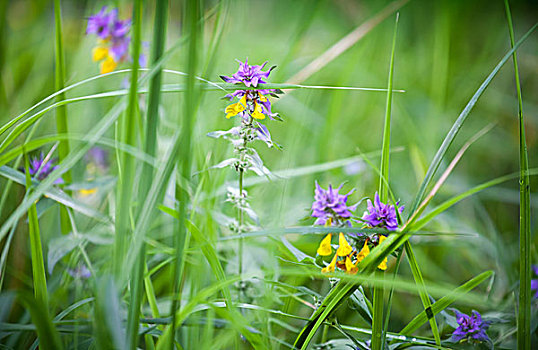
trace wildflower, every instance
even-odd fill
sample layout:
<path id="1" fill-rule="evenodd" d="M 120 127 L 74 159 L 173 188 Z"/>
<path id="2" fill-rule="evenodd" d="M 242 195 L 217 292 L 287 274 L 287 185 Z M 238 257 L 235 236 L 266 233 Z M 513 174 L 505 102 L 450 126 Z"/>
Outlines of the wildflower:
<path id="1" fill-rule="evenodd" d="M 74 278 L 81 279 L 87 279 L 91 277 L 91 273 L 89 269 L 84 265 L 80 265 L 73 269 L 67 269 L 68 274 L 72 277 Z"/>
<path id="2" fill-rule="evenodd" d="M 233 77 L 223 76 L 220 77 L 226 82 L 235 84 L 242 83 L 246 85 L 244 86 L 251 87 L 249 86 L 257 87 L 259 83 L 268 83 L 262 79 L 267 79 L 270 73 L 277 66 L 273 66 L 267 71 L 261 71 L 267 63 L 267 61 L 260 65 L 252 65 L 252 66 L 248 64 L 248 57 L 244 62 L 238 61 L 240 65 L 238 71 L 231 76 Z"/>
<path id="3" fill-rule="evenodd" d="M 330 184 L 327 190 L 323 190 L 316 181 L 315 200 L 312 206 L 312 217 L 318 218 L 315 222 L 316 225 L 326 225 L 327 220 L 331 219 L 335 226 L 346 224 L 350 227 L 349 219 L 352 215 L 352 211 L 356 210 L 358 204 L 350 206 L 346 204 L 348 197 L 354 190 L 351 191 L 344 195 L 338 193 L 341 188 L 342 188 L 343 184 L 334 190 Z"/>
<path id="4" fill-rule="evenodd" d="M 276 95 L 283 92 L 277 89 L 259 89 L 255 90 L 237 90 L 225 96 L 231 101 L 235 98 L 239 98 L 239 102 L 228 106 L 225 111 L 227 118 L 238 115 L 242 117 L 248 124 L 250 117 L 256 119 L 261 120 L 268 116 L 270 119 L 279 118 L 277 114 L 271 112 L 271 103 L 267 96 L 279 97 Z M 235 84 L 243 84 L 247 87 L 258 87 L 258 85 L 268 83 L 263 79 L 267 79 L 270 73 L 276 66 L 271 67 L 268 71 L 262 71 L 267 62 L 261 65 L 248 65 L 248 59 L 244 62 L 238 61 L 240 65 L 238 71 L 231 76 L 220 76 L 225 82 Z"/>
<path id="5" fill-rule="evenodd" d="M 369 199 L 367 202 L 367 210 L 364 214 L 362 218 L 368 226 L 375 227 L 385 228 L 388 230 L 393 231 L 398 228 L 398 223 L 396 211 L 395 207 L 392 205 L 382 203 L 379 198 L 379 194 L 376 192 L 375 196 L 374 205 Z M 404 208 L 403 206 L 398 209 L 400 213 Z"/>
<path id="6" fill-rule="evenodd" d="M 85 160 L 87 161 L 86 171 L 91 175 L 98 173 L 103 174 L 108 170 L 109 166 L 109 158 L 108 153 L 105 149 L 98 147 L 92 147 L 85 156 Z"/>
<path id="7" fill-rule="evenodd" d="M 29 172 L 32 177 L 40 181 L 44 180 L 48 175 L 58 168 L 58 165 L 53 165 L 54 161 L 45 159 L 43 153 L 41 153 L 39 158 L 34 158 L 30 160 L 29 167 Z M 59 178 L 53 183 L 58 184 L 62 184 L 64 179 Z M 24 171 L 24 167 L 20 170 Z"/>
<path id="8" fill-rule="evenodd" d="M 536 292 L 534 296 L 535 299 L 538 299 L 538 278 L 536 279 L 532 279 L 531 282 L 531 290 Z M 535 277 L 538 277 L 538 265 L 532 265 L 532 267 Z"/>
<path id="9" fill-rule="evenodd" d="M 92 55 L 93 61 L 100 61 L 100 74 L 111 73 L 117 66 L 120 63 L 130 59 L 128 53 L 130 38 L 128 35 L 131 25 L 131 20 L 120 20 L 118 17 L 118 10 L 114 9 L 107 13 L 107 8 L 105 5 L 98 14 L 88 17 L 88 22 L 86 34 L 96 34 L 99 40 L 99 45 L 93 49 Z M 140 65 L 144 67 L 146 60 L 145 55 L 141 54 L 139 58 Z"/>
<path id="10" fill-rule="evenodd" d="M 451 340 L 454 342 L 461 342 L 466 340 L 473 341 L 488 341 L 490 340 L 485 331 L 489 328 L 489 322 L 483 321 L 481 315 L 476 311 L 472 310 L 472 317 L 454 310 L 456 315 L 458 326 L 453 333 Z"/>
<path id="11" fill-rule="evenodd" d="M 350 245 L 346 239 L 344 233 L 339 233 L 339 245 L 329 265 L 328 265 L 320 270 L 324 273 L 334 272 L 336 268 L 349 274 L 356 274 L 358 271 L 358 264 L 370 253 L 370 249 L 368 245 L 368 238 L 365 242 L 363 247 L 360 252 L 359 252 Z M 332 234 L 328 234 L 321 242 L 317 250 L 318 255 L 323 256 L 330 256 L 332 252 L 331 242 Z M 387 258 L 385 258 L 383 262 L 377 266 L 382 270 L 386 270 L 387 266 Z M 380 237 L 380 243 L 384 240 Z"/>

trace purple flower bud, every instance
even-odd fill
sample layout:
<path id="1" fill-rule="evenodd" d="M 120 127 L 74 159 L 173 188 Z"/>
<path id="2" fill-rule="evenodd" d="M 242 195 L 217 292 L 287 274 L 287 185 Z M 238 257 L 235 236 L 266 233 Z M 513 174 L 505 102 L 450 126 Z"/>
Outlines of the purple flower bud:
<path id="1" fill-rule="evenodd" d="M 345 223 L 350 226 L 349 220 L 352 216 L 352 211 L 356 210 L 358 204 L 349 207 L 346 202 L 347 202 L 348 197 L 354 190 L 351 191 L 344 195 L 338 193 L 344 184 L 342 184 L 334 190 L 330 184 L 327 190 L 323 190 L 316 181 L 315 200 L 312 206 L 312 217 L 318 218 L 315 222 L 316 225 L 325 225 L 330 218 L 331 220 L 331 224 L 335 226 Z"/>
<path id="2" fill-rule="evenodd" d="M 48 175 L 58 168 L 58 165 L 53 165 L 54 161 L 52 160 L 45 161 L 43 153 L 41 153 L 39 158 L 34 158 L 30 160 L 29 167 L 29 172 L 32 177 L 40 181 L 44 180 Z M 59 178 L 53 183 L 58 184 L 62 184 L 64 179 Z M 20 169 L 24 171 L 24 168 Z"/>
<path id="3" fill-rule="evenodd" d="M 393 205 L 385 204 L 382 203 L 379 198 L 379 194 L 376 192 L 375 196 L 374 205 L 369 199 L 367 202 L 367 210 L 364 214 L 362 218 L 365 222 L 367 224 L 372 227 L 378 227 L 393 231 L 398 228 L 398 224 L 396 210 Z M 402 205 L 399 209 L 400 214 L 404 208 Z"/>
<path id="4" fill-rule="evenodd" d="M 467 315 L 459 312 L 455 310 L 458 326 L 455 330 L 452 335 L 451 341 L 455 342 L 459 342 L 463 340 L 472 340 L 481 342 L 489 341 L 489 337 L 487 336 L 486 331 L 489 327 L 490 323 L 486 321 L 483 321 L 481 315 L 476 311 L 472 310 L 472 316 Z"/>

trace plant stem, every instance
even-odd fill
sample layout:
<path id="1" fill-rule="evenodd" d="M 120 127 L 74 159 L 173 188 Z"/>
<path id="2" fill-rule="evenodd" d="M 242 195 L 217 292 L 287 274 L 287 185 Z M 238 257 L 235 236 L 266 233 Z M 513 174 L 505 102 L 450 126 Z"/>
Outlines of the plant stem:
<path id="1" fill-rule="evenodd" d="M 56 91 L 64 90 L 65 72 L 65 63 L 63 47 L 63 41 L 61 15 L 61 9 L 60 0 L 54 0 L 55 32 L 55 87 Z M 67 113 L 66 106 L 59 106 L 56 110 L 56 121 L 58 134 L 67 134 L 68 130 Z M 68 234 L 71 229 L 70 223 L 66 207 L 60 204 L 60 214 L 61 232 L 64 234 Z M 58 161 L 61 162 L 69 153 L 69 144 L 68 139 L 65 139 L 60 142 L 58 149 Z M 71 171 L 66 171 L 62 176 L 63 179 L 68 185 L 71 181 Z M 60 93 L 56 98 L 57 101 L 65 100 L 65 93 Z M 70 190 L 66 192 L 69 194 Z"/>
<path id="2" fill-rule="evenodd" d="M 520 211 L 519 244 L 520 248 L 519 263 L 519 304 L 517 328 L 517 342 L 519 350 L 527 349 L 531 348 L 531 271 L 531 256 L 530 252 L 531 246 L 530 217 L 530 187 L 528 169 L 528 155 L 526 142 L 524 120 L 522 106 L 522 99 L 516 51 L 512 53 L 518 102 L 519 135 L 520 175 L 519 181 L 520 187 Z M 511 48 L 514 48 L 515 44 L 512 20 L 508 0 L 505 0 L 505 7 L 509 31 Z"/>

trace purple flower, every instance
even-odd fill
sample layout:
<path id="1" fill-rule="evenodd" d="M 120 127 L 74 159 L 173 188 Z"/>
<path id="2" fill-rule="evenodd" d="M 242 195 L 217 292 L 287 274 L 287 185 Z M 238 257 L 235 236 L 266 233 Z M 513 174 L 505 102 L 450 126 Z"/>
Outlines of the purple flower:
<path id="1" fill-rule="evenodd" d="M 330 184 L 327 190 L 323 190 L 316 181 L 315 200 L 312 206 L 312 217 L 318 218 L 315 222 L 316 225 L 325 225 L 330 218 L 332 226 L 337 226 L 345 223 L 350 226 L 349 219 L 352 215 L 352 211 L 356 210 L 358 203 L 352 206 L 346 204 L 348 197 L 354 190 L 351 191 L 344 195 L 338 193 L 344 184 L 342 184 L 334 190 Z"/>
<path id="2" fill-rule="evenodd" d="M 44 180 L 48 175 L 58 168 L 58 165 L 53 165 L 53 160 L 44 161 L 44 157 L 42 152 L 39 158 L 34 158 L 30 160 L 29 167 L 29 172 L 32 177 L 40 181 Z M 59 178 L 53 183 L 58 184 L 64 183 L 62 178 Z M 21 169 L 24 170 L 24 168 Z"/>
<path id="3" fill-rule="evenodd" d="M 73 269 L 67 269 L 68 274 L 72 277 L 76 279 L 87 279 L 91 277 L 91 273 L 89 269 L 84 265 L 79 265 L 79 266 Z"/>
<path id="4" fill-rule="evenodd" d="M 100 39 L 105 40 L 109 37 L 114 26 L 115 21 L 117 16 L 117 10 L 114 10 L 109 13 L 106 13 L 107 6 L 103 6 L 100 12 L 88 18 L 88 23 L 87 27 L 86 34 L 96 34 Z"/>
<path id="5" fill-rule="evenodd" d="M 463 340 L 485 341 L 489 341 L 489 337 L 487 336 L 486 331 L 489 327 L 489 322 L 483 321 L 481 315 L 476 311 L 472 310 L 472 317 L 454 310 L 456 315 L 458 326 L 455 330 L 452 335 L 451 341 L 455 342 L 459 342 Z"/>
<path id="6" fill-rule="evenodd" d="M 535 293 L 534 298 L 537 299 L 538 299 L 538 278 L 536 279 L 532 279 L 531 282 L 531 290 L 536 292 Z M 538 265 L 532 265 L 532 267 L 535 277 L 538 277 Z"/>
<path id="7" fill-rule="evenodd" d="M 109 157 L 108 152 L 104 149 L 100 147 L 92 147 L 88 152 L 85 157 L 86 161 L 89 163 L 88 166 L 94 166 L 102 172 L 106 172 L 109 167 Z"/>
<path id="8" fill-rule="evenodd" d="M 225 82 L 237 84 L 238 83 L 244 83 L 248 87 L 252 86 L 257 87 L 259 83 L 268 83 L 262 79 L 267 79 L 270 73 L 276 66 L 271 67 L 269 70 L 264 72 L 263 69 L 267 63 L 267 61 L 260 65 L 252 65 L 252 66 L 248 64 L 248 57 L 244 62 L 238 61 L 240 65 L 238 71 L 231 76 L 233 77 L 224 76 L 220 76 Z"/>
<path id="9" fill-rule="evenodd" d="M 380 202 L 379 195 L 376 191 L 375 197 L 374 204 L 369 200 L 367 202 L 367 210 L 364 214 L 362 218 L 369 226 L 374 227 L 387 228 L 385 229 L 393 231 L 398 228 L 398 224 L 396 210 L 393 205 L 385 204 Z M 400 213 L 404 208 L 403 206 L 398 209 Z"/>
<path id="10" fill-rule="evenodd" d="M 125 36 L 121 37 L 114 37 L 111 41 L 110 52 L 115 61 L 119 62 L 124 60 L 128 57 L 127 53 L 129 48 L 130 38 L 131 37 Z"/>

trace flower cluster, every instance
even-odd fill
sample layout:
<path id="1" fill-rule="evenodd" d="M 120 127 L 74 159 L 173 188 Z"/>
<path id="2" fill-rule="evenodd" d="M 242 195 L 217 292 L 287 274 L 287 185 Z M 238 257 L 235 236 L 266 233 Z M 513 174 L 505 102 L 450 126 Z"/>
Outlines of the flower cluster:
<path id="1" fill-rule="evenodd" d="M 387 204 L 383 204 L 380 200 L 379 195 L 376 191 L 374 202 L 373 204 L 369 199 L 367 202 L 367 211 L 364 212 L 362 219 L 369 227 L 375 227 L 384 228 L 388 230 L 393 231 L 398 228 L 398 223 L 396 210 L 394 206 Z M 404 208 L 403 206 L 398 209 L 400 214 Z"/>
<path id="2" fill-rule="evenodd" d="M 455 330 L 452 334 L 451 341 L 456 342 L 468 341 L 481 342 L 485 342 L 490 340 L 485 331 L 489 328 L 490 323 L 486 321 L 483 321 L 481 315 L 476 311 L 472 310 L 472 316 L 467 315 L 454 310 L 456 315 L 457 322 L 459 326 Z"/>
<path id="3" fill-rule="evenodd" d="M 38 158 L 31 158 L 29 165 L 29 172 L 32 177 L 37 180 L 41 181 L 45 179 L 48 175 L 58 168 L 58 166 L 54 164 L 54 160 L 49 159 L 45 159 L 45 158 L 42 152 Z M 59 178 L 53 183 L 58 184 L 62 184 L 64 179 Z M 20 169 L 24 171 L 24 167 Z"/>
<path id="4" fill-rule="evenodd" d="M 357 265 L 370 253 L 369 239 L 366 239 L 361 250 L 359 251 L 351 246 L 346 239 L 343 233 L 339 233 L 339 244 L 335 254 L 329 264 L 321 270 L 324 273 L 334 272 L 336 267 L 337 268 L 349 274 L 356 274 L 358 271 Z M 321 242 L 317 250 L 317 254 L 321 256 L 330 256 L 332 253 L 332 247 L 331 243 L 332 235 L 330 232 Z M 387 257 L 378 266 L 379 269 L 383 270 L 387 270 Z M 386 237 L 380 235 L 376 245 L 382 243 Z"/>
<path id="5" fill-rule="evenodd" d="M 345 195 L 339 194 L 339 190 L 343 187 L 342 183 L 338 188 L 333 189 L 331 184 L 326 191 L 316 182 L 315 185 L 315 200 L 312 206 L 312 217 L 317 218 L 315 222 L 316 225 L 324 225 L 328 222 L 333 226 L 340 226 L 345 224 L 351 226 L 349 220 L 352 216 L 352 211 L 356 210 L 358 203 L 349 207 L 346 202 L 347 202 L 348 196 L 355 190 L 352 190 Z"/>
<path id="6" fill-rule="evenodd" d="M 336 227 L 351 226 L 352 212 L 356 210 L 359 203 L 349 206 L 347 202 L 349 195 L 355 190 L 352 190 L 346 194 L 339 194 L 343 184 L 334 190 L 330 184 L 326 191 L 316 181 L 315 200 L 312 206 L 312 217 L 316 218 L 315 224 Z M 380 244 L 387 238 L 383 235 L 375 233 L 371 236 L 365 235 L 358 235 L 352 236 L 354 244 L 350 245 L 347 241 L 344 234 L 340 232 L 338 249 L 329 265 L 322 268 L 322 272 L 334 272 L 335 268 L 353 274 L 358 271 L 357 266 L 370 252 L 371 247 L 374 248 Z M 374 203 L 367 201 L 367 209 L 362 218 L 366 227 L 387 229 L 393 231 L 399 228 L 395 206 L 381 203 L 378 193 L 376 193 Z M 331 239 L 333 234 L 328 234 L 321 242 L 317 252 L 318 256 L 330 256 L 332 252 Z M 387 257 L 377 266 L 380 270 L 387 270 Z M 403 207 L 397 210 L 402 211 Z"/>
<path id="7" fill-rule="evenodd" d="M 111 72 L 116 68 L 118 64 L 129 59 L 128 48 L 129 50 L 130 37 L 128 34 L 131 27 L 131 20 L 120 20 L 118 17 L 118 10 L 116 9 L 107 12 L 107 6 L 104 6 L 98 13 L 89 17 L 86 34 L 93 34 L 97 36 L 98 40 L 98 45 L 93 50 L 93 61 L 100 61 L 100 73 L 103 74 Z M 140 55 L 139 60 L 141 66 L 145 66 L 145 55 Z"/>
<path id="8" fill-rule="evenodd" d="M 258 89 L 254 90 L 238 90 L 225 96 L 231 101 L 237 97 L 239 101 L 226 107 L 226 118 L 230 118 L 234 116 L 239 115 L 248 123 L 250 119 L 262 120 L 267 116 L 272 120 L 280 118 L 277 113 L 271 112 L 271 103 L 268 96 L 277 97 L 283 91 L 276 89 Z M 260 65 L 249 65 L 247 58 L 245 62 L 237 61 L 240 63 L 238 71 L 231 76 L 221 76 L 221 79 L 228 83 L 237 84 L 242 84 L 248 87 L 256 88 L 261 84 L 268 83 L 263 79 L 267 79 L 270 73 L 276 66 L 271 67 L 268 71 L 262 71 L 267 62 Z"/>

